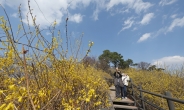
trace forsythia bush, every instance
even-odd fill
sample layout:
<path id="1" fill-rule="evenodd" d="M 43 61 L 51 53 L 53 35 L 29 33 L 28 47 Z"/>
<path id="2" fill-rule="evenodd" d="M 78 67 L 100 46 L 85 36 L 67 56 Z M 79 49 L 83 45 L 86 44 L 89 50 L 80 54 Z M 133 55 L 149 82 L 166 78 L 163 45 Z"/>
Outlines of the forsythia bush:
<path id="1" fill-rule="evenodd" d="M 52 36 L 52 40 L 50 43 L 44 38 L 35 22 L 35 18 L 33 21 L 34 28 L 31 28 L 28 23 L 28 32 L 26 32 L 23 22 L 21 20 L 21 25 L 18 26 L 18 30 L 17 35 L 22 34 L 23 35 L 15 39 L 12 33 L 11 28 L 8 21 L 3 18 L 5 17 L 0 17 L 0 30 L 6 34 L 4 38 L 0 39 L 1 54 L 0 59 L 0 110 L 65 110 L 95 110 L 109 106 L 108 98 L 108 86 L 103 76 L 107 74 L 88 65 L 84 65 L 82 61 L 78 61 L 71 56 L 71 58 L 66 58 L 65 56 L 68 50 L 64 50 L 62 45 L 62 39 L 59 40 L 59 31 L 57 37 Z M 87 54 L 90 52 L 90 49 L 94 42 L 90 42 L 89 47 Z M 55 29 L 56 21 L 51 29 Z M 29 55 L 27 50 L 25 50 L 24 47 L 29 48 Z M 23 43 L 19 40 L 23 38 Z M 20 9 L 18 13 L 21 13 Z M 27 42 L 28 44 L 24 43 Z"/>
<path id="2" fill-rule="evenodd" d="M 7 51 L 7 57 L 1 57 L 0 70 L 1 76 L 0 84 L 1 82 L 0 89 L 0 109 L 8 110 L 15 109 L 33 109 L 31 108 L 40 109 L 48 109 L 52 110 L 55 109 L 62 110 L 60 109 L 71 110 L 88 110 L 97 109 L 108 106 L 108 96 L 107 94 L 108 86 L 106 82 L 103 78 L 103 72 L 98 70 L 98 71 L 92 67 L 88 66 L 88 67 L 84 66 L 82 63 L 78 63 L 72 60 L 73 59 L 67 60 L 55 60 L 52 56 L 48 55 L 51 64 L 49 65 L 45 63 L 34 62 L 34 63 L 26 65 L 27 70 L 29 79 L 28 80 L 29 84 L 27 88 L 26 83 L 27 79 L 24 75 L 26 71 L 24 71 L 24 65 L 21 65 L 21 62 L 17 62 L 17 64 L 14 64 L 13 50 Z M 16 73 L 21 75 L 18 77 L 13 76 Z M 33 102 L 32 107 L 30 101 L 32 100 Z M 31 99 L 28 98 L 30 94 Z"/>
<path id="3" fill-rule="evenodd" d="M 164 71 L 148 71 L 138 70 L 130 68 L 130 69 L 125 70 L 126 74 L 127 72 L 128 74 L 136 85 L 141 85 L 142 87 L 142 89 L 155 93 L 159 94 L 163 94 L 164 95 L 166 91 L 168 91 L 172 93 L 172 97 L 180 99 L 184 99 L 184 82 L 183 78 L 179 77 L 175 74 L 170 73 L 172 74 L 167 73 Z M 143 93 L 145 98 L 146 98 L 150 101 L 163 108 L 167 110 L 168 108 L 167 102 L 166 99 L 158 97 L 144 93 Z M 182 110 L 184 109 L 184 105 L 175 102 L 175 109 L 178 110 Z"/>

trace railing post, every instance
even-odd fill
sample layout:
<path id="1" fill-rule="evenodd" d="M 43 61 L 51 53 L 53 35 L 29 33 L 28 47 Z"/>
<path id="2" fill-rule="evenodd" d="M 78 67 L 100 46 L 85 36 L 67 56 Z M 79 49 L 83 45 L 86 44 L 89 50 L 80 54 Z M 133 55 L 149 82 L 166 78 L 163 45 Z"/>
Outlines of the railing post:
<path id="1" fill-rule="evenodd" d="M 133 82 L 131 78 L 130 77 L 130 81 L 132 92 L 132 96 L 135 97 L 134 95 Z"/>
<path id="2" fill-rule="evenodd" d="M 140 91 L 140 95 L 142 106 L 143 110 L 145 110 L 145 105 L 143 99 L 144 101 L 144 97 L 142 91 Z M 139 86 L 140 90 L 142 90 L 142 86 L 141 85 Z"/>
<path id="3" fill-rule="evenodd" d="M 175 110 L 174 102 L 168 99 L 167 100 L 168 105 L 169 109 L 170 110 Z M 171 93 L 167 91 L 165 93 L 166 96 L 171 97 L 172 97 Z"/>

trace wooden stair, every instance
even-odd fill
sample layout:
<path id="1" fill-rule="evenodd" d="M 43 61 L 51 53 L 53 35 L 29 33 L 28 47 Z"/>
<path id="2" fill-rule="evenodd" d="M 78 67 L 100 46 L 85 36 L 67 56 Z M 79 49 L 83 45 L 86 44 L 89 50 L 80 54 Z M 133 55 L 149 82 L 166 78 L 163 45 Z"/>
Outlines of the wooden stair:
<path id="1" fill-rule="evenodd" d="M 113 105 L 114 110 L 138 110 L 138 107 L 134 106 L 134 101 L 133 101 L 130 99 L 129 98 L 125 99 L 116 99 L 115 96 L 115 87 L 113 86 L 112 85 L 109 89 L 110 98 L 113 104 L 112 107 Z"/>

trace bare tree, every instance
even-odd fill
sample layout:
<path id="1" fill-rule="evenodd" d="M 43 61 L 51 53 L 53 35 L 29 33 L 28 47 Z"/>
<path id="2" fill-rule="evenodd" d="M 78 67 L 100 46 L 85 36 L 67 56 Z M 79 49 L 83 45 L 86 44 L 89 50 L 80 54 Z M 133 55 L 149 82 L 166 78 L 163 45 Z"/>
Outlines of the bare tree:
<path id="1" fill-rule="evenodd" d="M 105 59 L 101 60 L 99 60 L 98 63 L 98 68 L 100 68 L 102 70 L 107 72 L 110 67 L 110 64 L 108 63 L 109 61 Z"/>
<path id="2" fill-rule="evenodd" d="M 150 63 L 145 62 L 141 62 L 139 63 L 138 63 L 137 67 L 143 70 L 147 70 L 149 68 L 150 64 Z"/>
<path id="3" fill-rule="evenodd" d="M 95 58 L 96 57 L 87 57 L 89 56 L 85 57 L 83 60 L 83 63 L 87 66 L 88 65 L 92 66 L 96 65 L 97 61 Z"/>

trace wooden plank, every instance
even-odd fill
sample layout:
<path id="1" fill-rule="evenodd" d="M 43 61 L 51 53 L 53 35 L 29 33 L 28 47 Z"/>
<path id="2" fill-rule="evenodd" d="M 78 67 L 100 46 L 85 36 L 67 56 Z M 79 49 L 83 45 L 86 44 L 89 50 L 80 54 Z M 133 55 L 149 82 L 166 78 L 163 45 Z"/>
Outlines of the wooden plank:
<path id="1" fill-rule="evenodd" d="M 115 91 L 109 91 L 109 94 L 111 98 L 111 100 L 114 100 L 116 98 L 115 93 Z"/>
<path id="2" fill-rule="evenodd" d="M 116 102 L 129 103 L 133 103 L 135 102 L 129 99 L 123 99 L 119 100 L 115 99 L 111 101 Z"/>
<path id="3" fill-rule="evenodd" d="M 111 86 L 109 89 L 109 90 L 114 91 L 115 91 L 115 86 Z"/>
<path id="4" fill-rule="evenodd" d="M 113 108 L 118 108 L 129 109 L 138 110 L 138 107 L 134 106 L 121 105 L 114 105 L 116 104 L 112 105 L 115 107 Z"/>

